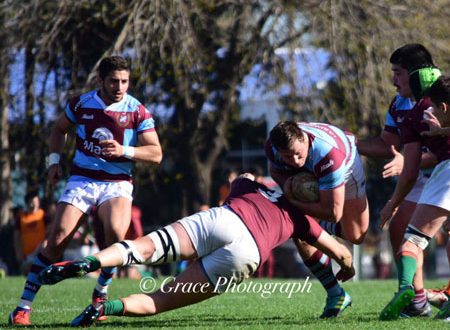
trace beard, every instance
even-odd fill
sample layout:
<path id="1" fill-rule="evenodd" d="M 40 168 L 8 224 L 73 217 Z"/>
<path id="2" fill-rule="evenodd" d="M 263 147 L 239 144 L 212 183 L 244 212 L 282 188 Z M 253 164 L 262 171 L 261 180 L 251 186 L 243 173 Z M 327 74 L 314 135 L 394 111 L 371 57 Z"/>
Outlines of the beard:
<path id="1" fill-rule="evenodd" d="M 123 98 L 124 97 L 124 93 L 117 94 L 111 90 L 110 91 L 104 83 L 101 87 L 101 96 L 104 102 L 109 104 L 112 103 L 120 102 Z"/>
<path id="2" fill-rule="evenodd" d="M 118 95 L 114 93 L 109 92 L 105 92 L 105 95 L 108 100 L 114 103 L 121 101 L 123 98 L 123 94 Z"/>

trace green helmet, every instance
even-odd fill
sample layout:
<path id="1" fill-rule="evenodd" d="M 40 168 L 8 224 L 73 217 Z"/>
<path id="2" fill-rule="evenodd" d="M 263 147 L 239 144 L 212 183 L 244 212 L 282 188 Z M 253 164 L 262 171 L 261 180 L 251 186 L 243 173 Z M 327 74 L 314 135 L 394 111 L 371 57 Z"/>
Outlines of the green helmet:
<path id="1" fill-rule="evenodd" d="M 415 69 L 410 72 L 409 83 L 410 87 L 415 99 L 418 101 L 420 99 L 424 96 L 424 92 L 442 75 L 441 71 L 435 67 L 423 67 L 421 68 Z"/>

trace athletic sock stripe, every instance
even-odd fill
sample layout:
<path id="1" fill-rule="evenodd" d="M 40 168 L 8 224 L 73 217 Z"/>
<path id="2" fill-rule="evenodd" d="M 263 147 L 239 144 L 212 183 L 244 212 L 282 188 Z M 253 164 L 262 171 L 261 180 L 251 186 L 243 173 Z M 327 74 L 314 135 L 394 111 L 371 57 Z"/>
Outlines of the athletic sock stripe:
<path id="1" fill-rule="evenodd" d="M 27 291 L 31 291 L 29 292 L 35 293 L 39 290 L 40 286 L 33 282 L 27 280 L 25 284 L 25 290 Z"/>
<path id="2" fill-rule="evenodd" d="M 99 286 L 108 286 L 112 281 L 112 279 L 115 273 L 116 273 L 117 267 L 105 267 L 107 268 L 103 268 L 97 282 Z"/>
<path id="3" fill-rule="evenodd" d="M 331 259 L 327 255 L 323 253 L 318 249 L 309 259 L 305 261 L 305 264 L 309 269 L 314 276 L 319 280 L 322 285 L 327 291 L 327 295 L 337 295 L 341 293 L 341 288 L 334 275 L 332 270 L 331 263 Z"/>
<path id="4" fill-rule="evenodd" d="M 326 267 L 330 264 L 331 260 L 326 254 L 323 254 L 320 259 L 319 262 L 322 264 Z"/>
<path id="5" fill-rule="evenodd" d="M 317 264 L 309 266 L 308 267 L 312 273 L 316 274 L 318 272 L 323 269 L 323 265 L 319 263 L 315 263 Z"/>
<path id="6" fill-rule="evenodd" d="M 329 282 L 324 282 L 326 281 L 321 282 L 323 286 L 326 290 L 332 288 L 339 283 L 334 279 L 329 279 Z"/>
<path id="7" fill-rule="evenodd" d="M 317 278 L 321 278 L 325 277 L 329 275 L 329 270 L 326 268 L 324 268 L 319 271 L 315 272 L 314 274 Z"/>
<path id="8" fill-rule="evenodd" d="M 329 230 L 330 234 L 335 235 L 336 233 L 336 224 L 332 223 L 331 225 L 330 223 Z"/>
<path id="9" fill-rule="evenodd" d="M 45 257 L 40 253 L 34 257 L 29 273 L 27 275 L 23 291 L 21 296 L 21 300 L 26 302 L 27 306 L 31 306 L 34 299 L 41 286 L 38 276 L 39 272 L 43 270 L 46 267 L 51 264 L 51 261 Z"/>
<path id="10" fill-rule="evenodd" d="M 106 280 L 111 279 L 113 276 L 113 274 L 106 273 L 102 272 L 102 277 Z"/>
<path id="11" fill-rule="evenodd" d="M 320 220 L 319 223 L 320 226 L 331 235 L 335 235 L 336 231 L 336 224 L 325 220 Z"/>
<path id="12" fill-rule="evenodd" d="M 43 266 L 35 264 L 31 264 L 33 265 L 30 268 L 30 272 L 36 273 L 40 273 L 40 272 L 47 267 L 45 265 Z"/>
<path id="13" fill-rule="evenodd" d="M 313 254 L 310 258 L 305 261 L 304 260 L 305 265 L 309 267 L 313 266 L 317 263 L 320 262 L 324 254 L 319 250 L 313 253 Z"/>
<path id="14" fill-rule="evenodd" d="M 37 256 L 37 260 L 39 260 L 39 263 L 44 266 L 48 266 L 52 264 L 53 262 L 49 259 L 45 257 L 42 253 L 39 253 Z M 38 264 L 37 262 L 36 264 Z"/>
<path id="15" fill-rule="evenodd" d="M 30 273 L 32 272 L 28 273 L 26 280 L 27 282 L 32 283 L 36 285 L 41 285 L 41 284 L 38 278 L 38 274 L 34 273 Z"/>

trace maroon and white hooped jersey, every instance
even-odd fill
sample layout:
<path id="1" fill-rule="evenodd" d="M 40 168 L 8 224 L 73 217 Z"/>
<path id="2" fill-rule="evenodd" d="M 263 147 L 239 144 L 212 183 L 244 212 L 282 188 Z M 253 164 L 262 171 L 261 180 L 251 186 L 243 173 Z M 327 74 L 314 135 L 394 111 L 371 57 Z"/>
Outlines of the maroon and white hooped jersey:
<path id="1" fill-rule="evenodd" d="M 243 221 L 254 238 L 260 254 L 261 262 L 264 262 L 268 257 L 272 249 L 287 241 L 291 237 L 297 237 L 311 244 L 315 242 L 322 232 L 322 229 L 315 220 L 302 214 L 293 206 L 288 201 L 281 193 L 272 190 L 263 185 L 251 180 L 244 178 L 239 178 L 232 182 L 231 191 L 226 203 Z"/>
<path id="2" fill-rule="evenodd" d="M 429 124 L 421 122 L 424 118 L 424 111 L 428 109 L 432 105 L 431 100 L 427 97 L 421 99 L 405 117 L 401 127 L 401 139 L 403 144 L 406 144 L 414 142 L 419 142 L 437 157 L 439 163 L 450 158 L 450 137 L 432 136 L 433 137 L 426 136 L 422 136 L 420 132 L 429 131 Z"/>
<path id="3" fill-rule="evenodd" d="M 91 91 L 72 99 L 65 108 L 65 116 L 76 125 L 76 150 L 71 171 L 73 181 L 80 177 L 101 181 L 131 181 L 132 161 L 124 157 L 112 158 L 103 155 L 100 141 L 109 139 L 113 139 L 123 146 L 136 146 L 138 142 L 138 135 L 147 132 L 155 130 L 155 123 L 149 111 L 136 99 L 126 93 L 122 100 L 107 106 L 99 96 L 97 91 Z"/>

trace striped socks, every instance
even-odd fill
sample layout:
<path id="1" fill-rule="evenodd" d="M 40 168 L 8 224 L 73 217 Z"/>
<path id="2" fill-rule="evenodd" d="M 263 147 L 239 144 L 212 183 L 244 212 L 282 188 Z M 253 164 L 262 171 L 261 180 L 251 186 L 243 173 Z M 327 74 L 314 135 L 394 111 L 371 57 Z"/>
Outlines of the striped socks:
<path id="1" fill-rule="evenodd" d="M 107 293 L 108 287 L 111 283 L 113 277 L 117 270 L 117 267 L 104 267 L 106 268 L 102 268 L 100 276 L 99 276 L 97 284 L 95 289 L 98 293 L 105 294 Z"/>
<path id="2" fill-rule="evenodd" d="M 341 226 L 340 222 L 336 223 L 324 220 L 320 220 L 319 223 L 319 224 L 324 230 L 330 234 L 330 235 L 335 236 L 342 238 L 342 233 Z"/>
<path id="3" fill-rule="evenodd" d="M 18 305 L 22 309 L 27 310 L 31 310 L 31 306 L 34 299 L 41 286 L 39 279 L 38 281 L 38 276 L 41 271 L 52 263 L 52 262 L 40 253 L 34 258 L 29 274 L 28 273 L 22 295 Z"/>
<path id="4" fill-rule="evenodd" d="M 304 261 L 305 264 L 320 282 L 327 292 L 328 296 L 337 296 L 342 293 L 342 289 L 337 280 L 332 270 L 331 259 L 325 254 L 321 251 L 317 250 L 309 259 Z"/>

